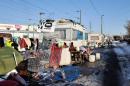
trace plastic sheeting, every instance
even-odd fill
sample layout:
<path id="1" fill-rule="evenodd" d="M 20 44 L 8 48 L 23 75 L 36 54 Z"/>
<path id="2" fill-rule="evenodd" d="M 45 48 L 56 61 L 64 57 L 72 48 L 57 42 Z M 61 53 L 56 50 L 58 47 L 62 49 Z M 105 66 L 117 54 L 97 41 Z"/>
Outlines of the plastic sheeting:
<path id="1" fill-rule="evenodd" d="M 70 65 L 71 63 L 71 56 L 69 50 L 69 48 L 63 48 L 62 51 L 61 56 L 60 65 Z"/>
<path id="2" fill-rule="evenodd" d="M 80 76 L 80 72 L 79 67 L 75 66 L 66 66 L 68 67 L 64 67 L 61 69 L 65 72 L 65 76 L 67 81 L 71 81 L 75 80 Z"/>
<path id="3" fill-rule="evenodd" d="M 56 46 L 55 42 L 51 47 L 51 53 L 49 61 L 50 66 L 59 65 L 60 63 L 61 56 L 62 48 L 60 48 L 57 46 Z"/>

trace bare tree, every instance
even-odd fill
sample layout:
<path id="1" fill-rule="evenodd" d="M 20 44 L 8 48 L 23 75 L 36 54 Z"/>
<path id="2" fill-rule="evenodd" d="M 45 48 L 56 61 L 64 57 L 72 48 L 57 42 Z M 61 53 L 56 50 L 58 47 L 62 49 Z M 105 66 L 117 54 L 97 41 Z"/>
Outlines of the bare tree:
<path id="1" fill-rule="evenodd" d="M 130 19 L 127 23 L 127 25 L 125 27 L 127 31 L 127 34 L 130 35 Z"/>

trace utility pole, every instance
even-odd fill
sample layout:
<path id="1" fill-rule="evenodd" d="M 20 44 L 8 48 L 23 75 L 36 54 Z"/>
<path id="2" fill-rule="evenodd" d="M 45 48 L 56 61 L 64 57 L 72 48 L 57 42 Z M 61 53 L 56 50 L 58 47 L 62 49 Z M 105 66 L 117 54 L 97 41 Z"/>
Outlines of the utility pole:
<path id="1" fill-rule="evenodd" d="M 91 34 L 92 30 L 91 22 L 89 24 L 90 32 Z"/>
<path id="2" fill-rule="evenodd" d="M 39 24 L 41 29 L 41 25 L 43 24 L 42 18 L 42 15 L 46 14 L 44 12 L 40 12 L 39 15 Z M 43 47 L 44 39 L 43 34 L 42 32 L 42 49 Z"/>
<path id="3" fill-rule="evenodd" d="M 34 29 L 35 29 L 34 25 L 35 27 L 35 23 L 33 23 L 33 38 L 34 38 L 34 34 L 35 30 Z"/>
<path id="4" fill-rule="evenodd" d="M 78 17 L 80 25 L 82 22 L 82 11 L 81 10 L 77 10 L 79 11 L 75 11 L 79 13 L 79 17 Z"/>
<path id="5" fill-rule="evenodd" d="M 105 15 L 101 15 L 101 34 L 103 34 L 103 16 Z"/>
<path id="6" fill-rule="evenodd" d="M 101 15 L 101 35 L 103 35 L 103 16 L 105 15 Z M 102 38 L 102 44 L 104 42 Z"/>
<path id="7" fill-rule="evenodd" d="M 46 13 L 40 12 L 39 15 L 40 20 L 41 20 L 42 15 Z"/>
<path id="8" fill-rule="evenodd" d="M 31 24 L 32 19 L 27 19 L 29 20 L 28 29 L 28 38 L 29 36 L 29 31 Z"/>
<path id="9" fill-rule="evenodd" d="M 80 11 L 80 24 L 82 23 L 81 20 L 82 22 L 82 17 L 81 10 Z"/>

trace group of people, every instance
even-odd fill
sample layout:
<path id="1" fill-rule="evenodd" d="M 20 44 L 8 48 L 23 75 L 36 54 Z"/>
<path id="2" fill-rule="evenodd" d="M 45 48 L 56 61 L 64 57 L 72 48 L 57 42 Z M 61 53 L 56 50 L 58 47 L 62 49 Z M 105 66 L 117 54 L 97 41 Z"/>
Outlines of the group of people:
<path id="1" fill-rule="evenodd" d="M 68 48 L 67 44 L 64 42 L 63 46 L 61 47 L 58 46 L 58 43 L 53 43 L 50 48 L 51 52 L 49 60 L 49 65 L 52 67 L 54 67 L 54 69 L 59 66 L 61 57 L 62 49 L 63 48 Z"/>
<path id="2" fill-rule="evenodd" d="M 20 51 L 32 50 L 36 50 L 36 52 L 39 48 L 39 39 L 38 38 L 34 39 L 35 38 L 30 38 L 27 36 L 22 36 L 24 37 L 20 37 L 14 38 L 16 37 L 9 37 L 11 38 L 7 37 L 0 37 L 0 45 L 1 49 L 3 47 L 12 47 L 18 51 L 22 52 Z"/>
<path id="3" fill-rule="evenodd" d="M 71 41 L 70 46 L 66 45 L 68 44 L 64 42 L 63 46 L 61 47 L 58 46 L 58 43 L 53 43 L 51 47 L 51 52 L 49 60 L 49 65 L 52 67 L 58 67 L 60 63 L 62 50 L 64 48 L 70 48 L 68 50 L 70 53 L 72 61 L 73 60 L 75 60 L 76 59 L 74 55 L 78 55 L 77 56 L 78 60 L 80 58 L 78 56 L 81 56 L 79 54 L 83 54 L 81 55 L 85 58 L 82 58 L 87 60 L 89 55 L 91 54 L 91 49 L 90 48 L 86 48 L 82 46 L 81 45 L 79 52 L 74 45 L 73 41 L 72 43 Z M 76 52 L 77 54 L 75 54 Z M 77 53 L 78 52 L 80 53 Z"/>

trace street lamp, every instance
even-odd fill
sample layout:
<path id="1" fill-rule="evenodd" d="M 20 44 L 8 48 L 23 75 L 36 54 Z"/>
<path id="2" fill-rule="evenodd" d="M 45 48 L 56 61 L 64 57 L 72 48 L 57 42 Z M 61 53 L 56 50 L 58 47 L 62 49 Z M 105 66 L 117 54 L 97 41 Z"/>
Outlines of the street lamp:
<path id="1" fill-rule="evenodd" d="M 46 13 L 40 12 L 39 15 L 40 20 L 41 20 L 41 16 Z"/>
<path id="2" fill-rule="evenodd" d="M 101 15 L 101 34 L 103 34 L 103 16 L 105 15 Z"/>

